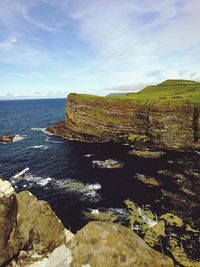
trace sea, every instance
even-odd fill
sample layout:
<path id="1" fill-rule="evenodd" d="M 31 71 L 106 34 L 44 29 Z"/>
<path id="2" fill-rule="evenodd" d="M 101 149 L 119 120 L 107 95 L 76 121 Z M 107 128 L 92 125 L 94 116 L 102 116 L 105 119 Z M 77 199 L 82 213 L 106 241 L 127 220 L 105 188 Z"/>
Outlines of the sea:
<path id="1" fill-rule="evenodd" d="M 164 151 L 165 153 L 162 157 L 155 159 L 140 157 L 128 153 L 135 148 L 130 143 L 102 143 L 92 144 L 69 140 L 48 134 L 45 129 L 59 121 L 65 119 L 66 99 L 43 99 L 41 100 L 22 100 L 0 101 L 0 135 L 9 134 L 17 134 L 15 142 L 7 144 L 0 144 L 0 175 L 11 182 L 17 192 L 24 190 L 29 190 L 41 200 L 47 201 L 66 227 L 75 232 L 85 225 L 90 219 L 84 216 L 84 211 L 96 212 L 101 209 L 115 212 L 120 216 L 127 212 L 124 202 L 127 198 L 133 201 L 140 207 L 146 206 L 159 215 L 168 212 L 172 212 L 185 218 L 188 223 L 194 223 L 196 227 L 200 226 L 199 221 L 199 212 L 200 208 L 199 197 L 199 176 L 200 151 L 184 152 Z M 148 185 L 138 179 L 138 174 L 156 178 L 162 182 L 160 187 Z M 175 178 L 171 177 L 170 172 L 187 175 L 187 179 L 185 192 Z M 109 159 L 122 163 L 123 167 L 116 169 L 105 167 L 105 161 Z M 192 203 L 190 212 L 187 208 L 190 202 Z M 192 170 L 195 176 L 191 176 Z"/>

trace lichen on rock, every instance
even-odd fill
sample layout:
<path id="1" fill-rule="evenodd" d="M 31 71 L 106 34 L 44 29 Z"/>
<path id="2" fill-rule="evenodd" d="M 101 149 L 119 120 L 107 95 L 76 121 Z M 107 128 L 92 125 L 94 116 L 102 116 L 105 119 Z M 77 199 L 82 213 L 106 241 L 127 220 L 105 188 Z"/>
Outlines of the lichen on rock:
<path id="1" fill-rule="evenodd" d="M 98 222 L 91 222 L 88 224 L 76 234 L 74 238 L 68 243 L 67 247 L 71 250 L 72 254 L 73 260 L 71 267 L 80 267 L 81 265 L 86 263 L 96 267 L 142 267 L 147 266 L 151 267 L 164 266 L 168 267 L 174 266 L 173 261 L 169 258 L 163 255 L 147 246 L 145 242 L 134 233 L 128 229 L 124 227 L 117 224 L 112 223 Z"/>

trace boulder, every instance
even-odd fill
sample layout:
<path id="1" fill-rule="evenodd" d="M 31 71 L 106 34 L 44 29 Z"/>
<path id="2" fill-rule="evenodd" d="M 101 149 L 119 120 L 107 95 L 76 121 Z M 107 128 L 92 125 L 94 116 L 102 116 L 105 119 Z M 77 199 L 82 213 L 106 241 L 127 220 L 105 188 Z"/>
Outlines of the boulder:
<path id="1" fill-rule="evenodd" d="M 66 229 L 47 203 L 44 201 L 40 201 L 29 192 L 25 190 L 17 195 L 14 189 L 8 181 L 4 181 L 0 179 L 0 266 L 7 266 L 13 259 L 13 264 L 16 262 L 17 266 L 28 266 L 36 260 L 34 255 L 40 255 L 42 258 L 53 251 L 58 247 L 68 242 L 74 235 Z M 12 264 L 9 266 L 16 266 Z"/>
<path id="2" fill-rule="evenodd" d="M 71 251 L 73 259 L 70 267 L 79 267 L 84 264 L 88 264 L 92 267 L 164 267 L 170 267 L 174 266 L 173 261 L 169 258 L 165 256 L 151 248 L 139 237 L 135 233 L 128 229 L 124 227 L 117 224 L 112 223 L 98 222 L 90 222 L 74 236 L 74 238 L 66 245 Z"/>
<path id="3" fill-rule="evenodd" d="M 23 242 L 28 245 L 30 245 L 31 249 L 35 251 L 47 251 L 51 252 L 60 245 L 64 244 L 70 240 L 74 236 L 71 232 L 64 228 L 63 224 L 61 222 L 52 210 L 48 203 L 44 201 L 38 201 L 37 198 L 27 191 L 23 191 L 18 194 L 17 193 L 18 211 L 18 222 L 19 230 L 22 236 Z"/>

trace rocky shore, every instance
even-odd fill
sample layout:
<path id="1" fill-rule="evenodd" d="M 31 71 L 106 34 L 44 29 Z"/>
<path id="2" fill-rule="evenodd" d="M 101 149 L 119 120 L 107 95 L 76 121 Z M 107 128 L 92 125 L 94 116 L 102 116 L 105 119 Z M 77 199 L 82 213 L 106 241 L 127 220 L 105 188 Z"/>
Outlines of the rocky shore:
<path id="1" fill-rule="evenodd" d="M 147 246 L 143 240 L 130 230 L 117 224 L 101 222 L 91 222 L 74 235 L 66 229 L 46 202 L 37 200 L 30 192 L 24 191 L 16 193 L 10 183 L 0 178 L 0 266 L 11 266 L 54 267 L 58 266 L 69 267 L 103 267 L 126 267 L 139 267 L 146 266 L 159 267 L 163 266 L 170 267 L 174 265 L 172 260 Z"/>

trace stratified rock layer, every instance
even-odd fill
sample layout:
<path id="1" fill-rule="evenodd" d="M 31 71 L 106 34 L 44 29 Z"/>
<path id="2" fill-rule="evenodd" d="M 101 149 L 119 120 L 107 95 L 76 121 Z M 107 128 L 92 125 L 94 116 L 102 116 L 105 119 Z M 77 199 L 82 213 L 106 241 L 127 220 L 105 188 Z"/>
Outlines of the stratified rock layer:
<path id="1" fill-rule="evenodd" d="M 138 104 L 131 100 L 126 100 L 102 97 L 95 97 L 84 95 L 70 94 L 67 99 L 67 105 L 66 110 L 67 116 L 66 121 L 63 121 L 47 129 L 50 133 L 70 139 L 88 142 L 100 142 L 113 141 L 130 140 L 137 145 L 146 146 L 151 146 L 176 149 L 195 148 L 200 147 L 200 118 L 197 106 L 184 104 L 174 105 Z"/>
<path id="2" fill-rule="evenodd" d="M 128 229 L 124 227 L 117 224 L 100 222 L 91 222 L 84 227 L 84 228 L 80 230 L 68 244 L 67 246 L 71 251 L 73 259 L 73 262 L 71 263 L 71 267 L 79 267 L 83 264 L 88 264 L 92 267 L 161 267 L 170 267 L 174 266 L 173 261 L 169 258 L 163 255 L 158 252 L 147 246 L 145 242 L 134 233 Z"/>

